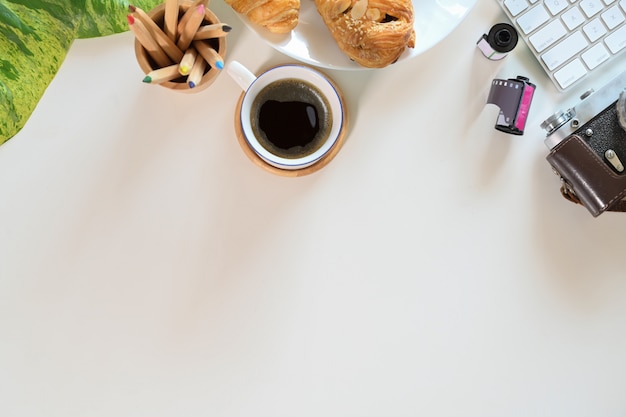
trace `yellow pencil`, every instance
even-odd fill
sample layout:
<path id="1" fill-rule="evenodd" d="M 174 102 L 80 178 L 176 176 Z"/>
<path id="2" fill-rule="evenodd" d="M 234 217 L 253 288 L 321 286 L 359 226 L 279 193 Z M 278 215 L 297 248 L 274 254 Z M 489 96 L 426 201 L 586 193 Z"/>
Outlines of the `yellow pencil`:
<path id="1" fill-rule="evenodd" d="M 201 26 L 197 31 L 193 38 L 195 40 L 201 40 L 214 38 L 226 36 L 230 32 L 232 28 L 228 25 L 224 23 L 217 23 Z"/>
<path id="2" fill-rule="evenodd" d="M 201 56 L 201 57 L 205 59 L 209 65 L 210 65 L 214 68 L 221 70 L 224 68 L 224 64 L 223 59 L 215 49 L 211 47 L 202 41 L 194 41 L 193 44 L 194 47 Z"/>
<path id="3" fill-rule="evenodd" d="M 165 33 L 141 8 L 132 5 L 128 7 L 134 14 L 146 27 L 162 49 L 172 60 L 174 62 L 180 62 L 183 56 L 183 53 L 177 46 Z"/>
<path id="4" fill-rule="evenodd" d="M 169 66 L 154 70 L 150 72 L 144 77 L 143 82 L 146 83 L 161 83 L 175 79 L 181 76 L 178 69 L 179 65 L 178 64 L 174 64 Z"/>
<path id="5" fill-rule="evenodd" d="M 164 52 L 143 23 L 129 14 L 127 17 L 130 29 L 134 34 L 136 38 L 146 50 L 150 56 L 156 62 L 159 67 L 164 67 L 173 63 Z"/>
<path id="6" fill-rule="evenodd" d="M 196 87 L 201 81 L 205 71 L 207 63 L 202 57 L 197 57 L 189 74 L 187 79 L 188 87 L 192 88 Z"/>
<path id="7" fill-rule="evenodd" d="M 197 50 L 194 48 L 188 48 L 178 66 L 179 68 L 179 73 L 182 75 L 188 75 L 190 71 L 193 66 L 198 54 Z"/>
<path id="8" fill-rule="evenodd" d="M 178 19 L 179 9 L 178 0 L 166 0 L 165 7 L 164 16 L 164 31 L 165 33 L 171 41 L 176 42 L 177 38 L 177 33 Z"/>
<path id="9" fill-rule="evenodd" d="M 177 45 L 180 50 L 184 51 L 188 48 L 192 41 L 194 36 L 201 24 L 204 19 L 205 13 L 205 6 L 202 4 L 197 7 L 198 8 L 193 9 L 193 13 L 185 24 L 183 29 L 178 40 Z"/>

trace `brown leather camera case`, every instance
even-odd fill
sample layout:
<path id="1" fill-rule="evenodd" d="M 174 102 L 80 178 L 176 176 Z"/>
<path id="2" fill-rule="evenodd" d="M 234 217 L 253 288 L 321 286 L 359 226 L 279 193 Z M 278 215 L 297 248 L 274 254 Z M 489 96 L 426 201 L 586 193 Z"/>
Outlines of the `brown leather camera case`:
<path id="1" fill-rule="evenodd" d="M 581 204 L 587 208 L 592 215 L 596 217 L 605 211 L 626 211 L 626 202 L 622 200 L 626 194 L 626 175 L 618 175 L 598 156 L 580 136 L 573 134 L 562 141 L 554 147 L 546 158 L 549 163 L 558 173 L 564 181 L 561 191 L 564 197 L 571 201 Z"/>

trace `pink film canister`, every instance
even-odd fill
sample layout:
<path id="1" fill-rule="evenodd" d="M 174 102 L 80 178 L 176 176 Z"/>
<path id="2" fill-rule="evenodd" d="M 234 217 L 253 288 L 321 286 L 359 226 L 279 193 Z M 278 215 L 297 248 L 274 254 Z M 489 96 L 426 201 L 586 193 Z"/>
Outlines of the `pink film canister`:
<path id="1" fill-rule="evenodd" d="M 530 82 L 528 78 L 522 76 L 518 76 L 514 79 L 493 79 L 490 91 L 487 101 L 488 104 L 496 104 L 500 109 L 495 128 L 500 131 L 511 134 L 518 135 L 523 135 L 525 126 L 536 86 Z"/>

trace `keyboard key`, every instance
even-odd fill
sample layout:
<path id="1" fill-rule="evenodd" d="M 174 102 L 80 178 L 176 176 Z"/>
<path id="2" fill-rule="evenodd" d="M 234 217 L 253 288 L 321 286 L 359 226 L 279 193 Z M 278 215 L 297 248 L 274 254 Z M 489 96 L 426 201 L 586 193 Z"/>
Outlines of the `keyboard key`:
<path id="1" fill-rule="evenodd" d="M 566 35 L 567 31 L 563 25 L 559 20 L 554 20 L 529 37 L 528 40 L 538 52 L 541 52 Z"/>
<path id="2" fill-rule="evenodd" d="M 614 32 L 609 35 L 605 38 L 605 42 L 611 53 L 615 54 L 626 46 L 626 26 L 622 26 Z"/>
<path id="3" fill-rule="evenodd" d="M 602 23 L 598 17 L 586 25 L 582 27 L 585 34 L 588 38 L 590 42 L 594 42 L 602 37 L 607 31 Z"/>
<path id="4" fill-rule="evenodd" d="M 518 15 L 528 7 L 528 4 L 526 0 L 504 0 L 504 4 L 511 14 L 514 17 Z"/>
<path id="5" fill-rule="evenodd" d="M 590 18 L 602 10 L 602 5 L 600 1 L 601 0 L 583 0 L 580 2 L 580 6 L 585 13 L 588 18 Z"/>
<path id="6" fill-rule="evenodd" d="M 586 21 L 586 19 L 578 7 L 574 7 L 562 14 L 561 18 L 569 30 L 573 30 L 579 26 Z"/>
<path id="7" fill-rule="evenodd" d="M 510 21 L 530 48 L 531 52 L 540 62 L 558 89 L 565 90 L 589 74 L 598 71 L 611 63 L 617 65 L 617 54 L 623 52 L 626 56 L 626 0 L 496 0 L 509 17 Z"/>
<path id="8" fill-rule="evenodd" d="M 550 16 L 543 6 L 541 4 L 535 7 L 534 7 L 517 19 L 519 25 L 521 30 L 526 34 L 530 33 L 536 29 L 549 20 Z"/>
<path id="9" fill-rule="evenodd" d="M 596 67 L 608 59 L 609 59 L 610 55 L 602 43 L 598 43 L 588 50 L 584 52 L 581 56 L 584 62 L 590 70 L 594 69 Z"/>
<path id="10" fill-rule="evenodd" d="M 587 72 L 580 60 L 576 59 L 566 65 L 562 68 L 554 73 L 554 77 L 563 90 L 587 74 Z"/>
<path id="11" fill-rule="evenodd" d="M 601 17 L 604 22 L 610 31 L 622 23 L 625 19 L 623 13 L 619 9 L 617 5 L 613 6 L 606 11 L 601 14 Z"/>
<path id="12" fill-rule="evenodd" d="M 559 13 L 569 6 L 568 5 L 567 0 L 550 0 L 545 2 L 546 8 L 547 6 L 553 16 L 557 15 Z"/>
<path id="13" fill-rule="evenodd" d="M 559 43 L 542 55 L 542 59 L 551 72 L 567 61 L 579 52 L 583 50 L 587 47 L 588 43 L 580 31 L 577 31 Z"/>

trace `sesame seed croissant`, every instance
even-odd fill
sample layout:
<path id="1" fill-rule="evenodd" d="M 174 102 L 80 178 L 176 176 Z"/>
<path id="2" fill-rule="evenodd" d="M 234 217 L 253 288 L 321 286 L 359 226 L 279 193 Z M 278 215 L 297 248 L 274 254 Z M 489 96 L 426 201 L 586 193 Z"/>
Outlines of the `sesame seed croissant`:
<path id="1" fill-rule="evenodd" d="M 317 9 L 340 49 L 351 59 L 365 67 L 376 68 L 382 68 L 395 62 L 406 48 L 413 48 L 415 44 L 414 17 L 413 5 L 411 0 L 315 0 Z"/>
<path id="2" fill-rule="evenodd" d="M 298 21 L 300 5 L 300 0 L 225 0 L 235 11 L 248 17 L 251 22 L 267 28 L 270 32 L 277 33 L 288 33 L 297 25 Z"/>

